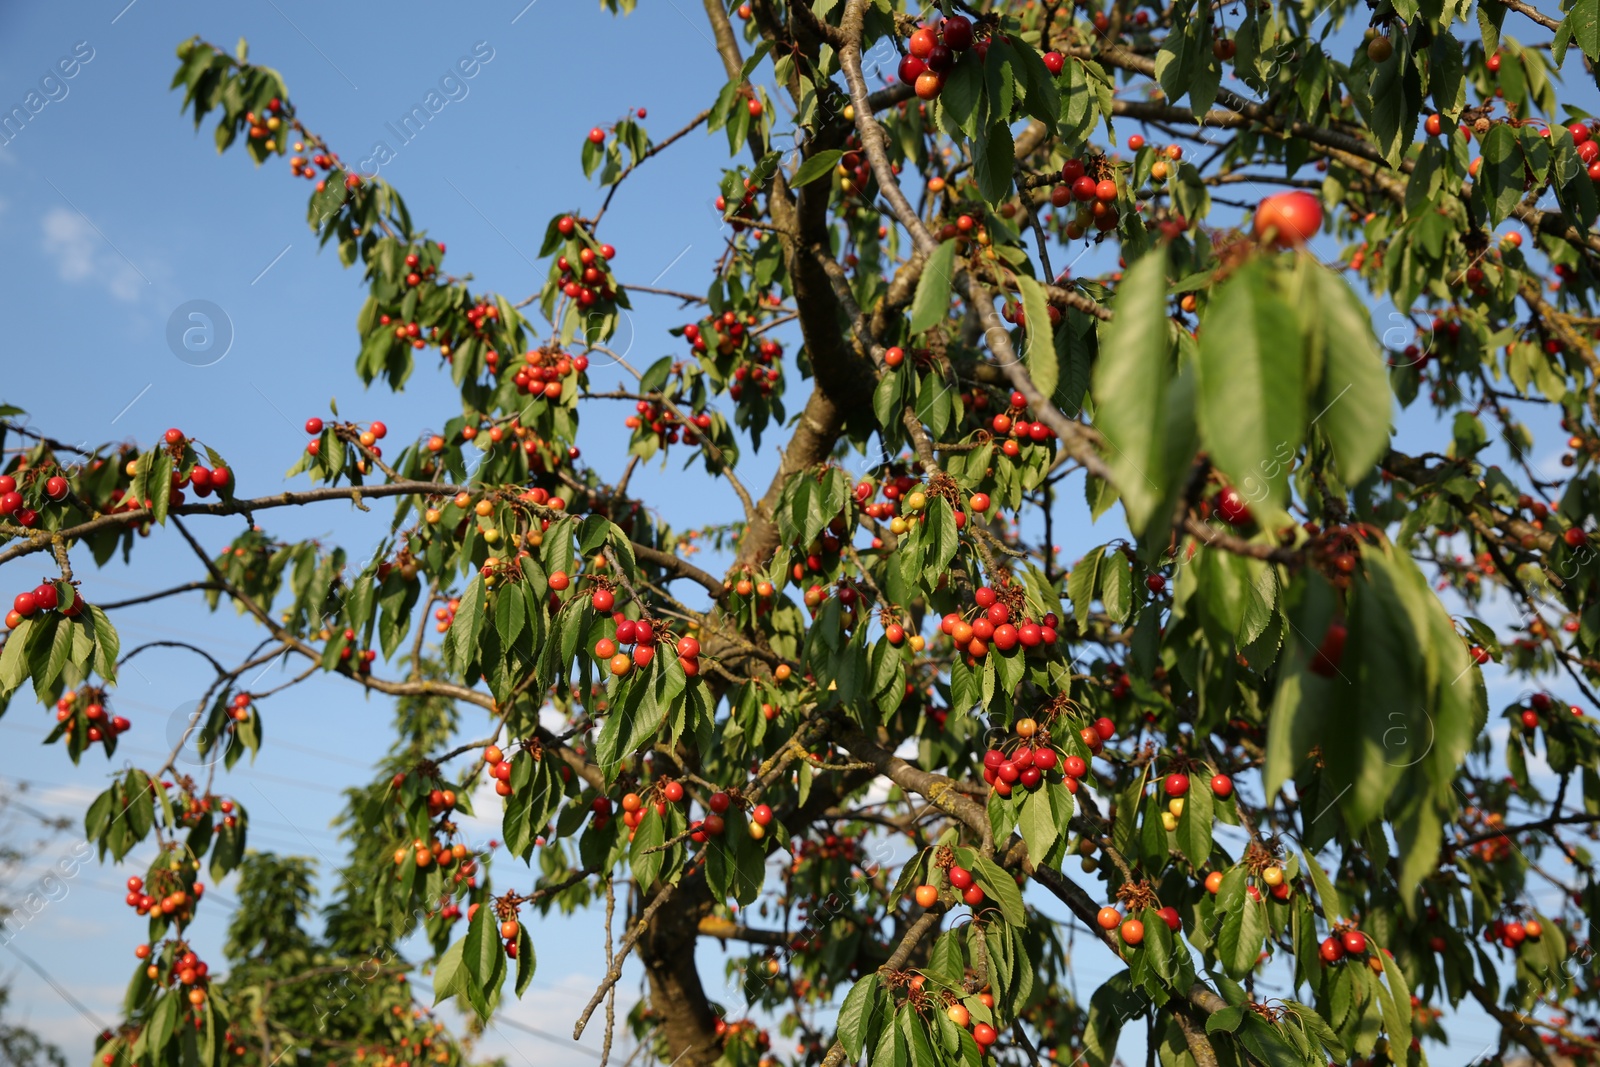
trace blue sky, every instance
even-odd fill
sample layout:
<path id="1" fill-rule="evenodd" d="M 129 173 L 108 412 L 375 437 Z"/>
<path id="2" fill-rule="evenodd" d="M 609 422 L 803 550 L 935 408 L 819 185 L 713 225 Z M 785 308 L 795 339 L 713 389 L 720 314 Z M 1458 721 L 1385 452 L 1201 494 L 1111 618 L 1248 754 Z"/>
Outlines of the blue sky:
<path id="1" fill-rule="evenodd" d="M 255 170 L 240 150 L 219 158 L 207 127 L 197 135 L 168 88 L 177 43 L 195 33 L 226 47 L 245 36 L 254 60 L 280 70 L 302 118 L 352 162 L 367 158 L 378 140 L 398 151 L 381 173 L 404 194 L 414 219 L 450 247 L 446 265 L 517 301 L 539 288 L 544 270 L 533 258 L 550 214 L 599 204 L 578 163 L 584 133 L 643 106 L 658 140 L 710 104 L 724 81 L 698 2 L 645 0 L 629 19 L 604 15 L 593 0 L 515 0 L 455 5 L 115 0 L 111 3 L 7 5 L 0 13 L 0 110 L 10 111 L 75 49 L 80 62 L 72 78 L 45 84 L 52 99 L 0 151 L 0 278 L 10 312 L 0 400 L 27 408 L 39 428 L 70 441 L 149 441 L 175 425 L 226 455 L 243 495 L 277 492 L 305 439 L 299 425 L 335 398 L 344 417 L 385 420 L 395 441 L 431 431 L 454 412 L 449 378 L 422 365 L 403 394 L 363 390 L 353 373 L 361 279 L 318 251 L 304 220 L 309 183 L 291 178 L 281 160 Z M 319 678 L 265 708 L 267 745 L 253 767 L 240 764 L 225 787 L 251 810 L 255 846 L 310 855 L 330 869 L 340 853 L 328 827 L 343 785 L 361 780 L 387 744 L 388 705 Z M 697 133 L 641 170 L 619 193 L 602 227 L 622 282 L 703 292 L 726 235 L 711 205 L 726 157 L 724 136 Z M 93 756 L 74 769 L 61 747 L 38 748 L 51 717 L 20 695 L 0 724 L 0 788 L 24 788 L 37 807 L 78 814 L 126 756 L 147 766 L 160 762 L 208 672 L 192 653 L 158 649 L 135 660 L 113 702 L 135 724 L 112 768 Z M 100 1019 L 113 1020 L 144 924 L 120 905 L 123 871 L 90 865 L 14 941 Z M 534 931 L 542 965 L 528 1002 L 508 1009 L 515 1021 L 563 1034 L 603 972 L 597 916 L 543 923 Z M 119 612 L 124 650 L 153 639 L 197 640 L 224 658 L 243 658 L 261 634 L 227 612 L 211 618 L 196 597 Z M 139 546 L 137 568 L 79 569 L 89 600 L 111 602 L 198 576 L 195 560 L 177 537 L 157 535 Z M 16 974 L 15 1007 L 75 1058 L 87 1057 L 93 1027 L 80 1012 L 0 949 L 0 975 Z M 736 498 L 673 465 L 650 492 L 665 519 L 683 528 L 737 518 Z M 275 535 L 340 540 L 358 560 L 388 525 L 385 507 L 365 516 L 335 508 L 271 514 Z M 683 347 L 664 331 L 689 319 L 671 299 L 640 294 L 616 341 L 637 367 Z M 201 299 L 221 308 L 232 346 L 207 367 L 177 358 L 166 337 L 175 309 Z M 473 49 L 491 57 L 419 134 L 402 146 L 391 128 Z M 588 410 L 580 442 L 587 460 L 613 478 L 625 463 L 624 404 Z M 517 1063 L 588 1064 L 592 1055 L 514 1031 L 491 1031 L 483 1047 Z M 1116 529 L 1090 529 L 1071 489 L 1057 517 L 1064 559 L 1116 536 Z M 196 927 L 203 955 L 219 956 L 229 886 L 221 886 Z M 1434 1062 L 1462 1062 L 1490 1036 L 1487 1021 L 1463 1019 L 1457 1045 Z M 1110 972 L 1109 958 L 1091 948 L 1077 971 L 1084 997 Z M 740 464 L 746 484 L 764 485 L 774 462 L 770 449 Z M 8 589 L 46 576 L 38 556 L 7 568 Z M 239 530 L 226 519 L 195 527 L 213 550 Z M 65 839 L 5 892 L 12 893 L 75 843 Z M 719 950 L 701 946 L 707 986 L 719 986 Z M 1429 418 L 1410 417 L 1405 437 L 1436 433 Z M 1138 1035 L 1129 1035 L 1125 1055 L 1143 1056 Z M 1233 222 L 1238 212 L 1219 207 L 1212 221 Z M 500 885 L 527 882 L 501 866 Z M 1375 320 L 1386 329 L 1392 308 L 1376 307 Z M 630 999 L 638 986 L 636 971 L 621 986 Z M 1074 273 L 1108 265 L 1091 256 Z"/>

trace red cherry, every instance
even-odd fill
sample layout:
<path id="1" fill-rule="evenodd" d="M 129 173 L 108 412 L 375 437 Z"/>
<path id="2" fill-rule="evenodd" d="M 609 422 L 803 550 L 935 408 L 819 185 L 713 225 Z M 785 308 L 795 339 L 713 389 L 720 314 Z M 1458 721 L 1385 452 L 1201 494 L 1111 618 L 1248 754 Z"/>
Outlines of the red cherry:
<path id="1" fill-rule="evenodd" d="M 170 445 L 176 445 L 181 443 L 185 440 L 185 436 L 181 430 L 176 428 L 169 428 L 163 435 L 165 442 Z"/>
<path id="2" fill-rule="evenodd" d="M 674 803 L 680 802 L 684 796 L 684 789 L 681 783 L 677 781 L 668 781 L 663 788 L 663 794 L 668 801 Z"/>
<path id="3" fill-rule="evenodd" d="M 1213 794 L 1217 797 L 1226 799 L 1233 793 L 1233 782 L 1229 776 L 1222 774 L 1217 774 L 1211 781 L 1211 787 Z"/>
<path id="4" fill-rule="evenodd" d="M 594 610 L 603 613 L 611 611 L 615 601 L 615 595 L 608 589 L 602 588 L 594 591 L 591 597 L 591 603 Z"/>
<path id="5" fill-rule="evenodd" d="M 972 23 L 965 16 L 955 15 L 944 20 L 941 27 L 944 44 L 956 51 L 964 51 L 972 45 L 973 41 Z"/>
<path id="6" fill-rule="evenodd" d="M 1254 234 L 1259 239 L 1265 238 L 1271 230 L 1274 246 L 1284 248 L 1303 244 L 1320 230 L 1323 219 L 1323 211 L 1320 201 L 1310 193 L 1302 191 L 1290 191 L 1269 196 L 1259 205 L 1254 218 Z"/>
<path id="7" fill-rule="evenodd" d="M 1325 962 L 1332 963 L 1342 959 L 1345 954 L 1345 948 L 1338 937 L 1330 936 L 1319 945 L 1319 954 Z"/>
<path id="8" fill-rule="evenodd" d="M 1342 944 L 1345 951 L 1353 955 L 1360 955 L 1366 953 L 1368 945 L 1366 936 L 1362 932 L 1355 930 L 1348 930 L 1342 936 Z"/>
<path id="9" fill-rule="evenodd" d="M 323 421 L 319 418 L 314 417 L 307 420 L 304 427 L 306 433 L 313 436 L 320 435 L 324 427 Z"/>
<path id="10" fill-rule="evenodd" d="M 596 144 L 601 144 L 605 141 L 606 135 L 605 130 L 599 127 L 595 127 L 589 131 L 588 138 L 591 143 Z"/>
<path id="11" fill-rule="evenodd" d="M 19 615 L 23 617 L 31 616 L 38 608 L 37 600 L 33 592 L 17 594 L 13 603 L 13 610 Z"/>
<path id="12" fill-rule="evenodd" d="M 1052 75 L 1059 75 L 1065 67 L 1065 56 L 1061 53 L 1056 51 L 1052 51 L 1044 54 L 1042 58 L 1045 65 Z"/>
<path id="13" fill-rule="evenodd" d="M 45 489 L 47 496 L 54 500 L 60 500 L 68 494 L 69 484 L 66 478 L 59 476 L 53 476 L 46 481 Z"/>
<path id="14" fill-rule="evenodd" d="M 1115 735 L 1115 726 L 1109 718 L 1103 717 L 1099 717 L 1093 724 L 1094 731 L 1102 741 L 1107 741 L 1112 739 Z"/>
<path id="15" fill-rule="evenodd" d="M 727 811 L 731 803 L 731 797 L 725 792 L 719 791 L 712 794 L 707 801 L 707 805 L 710 810 L 718 814 L 722 814 Z"/>
<path id="16" fill-rule="evenodd" d="M 973 1029 L 973 1039 L 982 1049 L 994 1044 L 998 1037 L 998 1033 L 991 1025 L 984 1023 L 978 1023 Z"/>
<path id="17" fill-rule="evenodd" d="M 57 589 L 53 584 L 45 583 L 37 587 L 33 593 L 36 604 L 38 610 L 45 611 L 53 610 L 58 606 L 59 598 Z"/>
<path id="18" fill-rule="evenodd" d="M 973 875 L 966 869 L 959 866 L 950 866 L 948 873 L 949 880 L 952 886 L 961 890 L 966 890 L 974 885 Z"/>
<path id="19" fill-rule="evenodd" d="M 1171 931 L 1176 932 L 1180 926 L 1180 917 L 1176 908 L 1171 906 L 1167 906 L 1159 909 L 1158 914 L 1164 921 Z"/>

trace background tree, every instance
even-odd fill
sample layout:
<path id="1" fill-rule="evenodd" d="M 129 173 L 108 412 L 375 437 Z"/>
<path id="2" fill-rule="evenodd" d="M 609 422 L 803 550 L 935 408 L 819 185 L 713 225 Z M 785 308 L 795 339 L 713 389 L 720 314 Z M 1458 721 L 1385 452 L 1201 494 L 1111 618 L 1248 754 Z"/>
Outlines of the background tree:
<path id="1" fill-rule="evenodd" d="M 279 74 L 195 38 L 181 45 L 173 88 L 217 141 L 311 181 L 310 225 L 366 278 L 357 375 L 399 389 L 423 360 L 442 359 L 459 394 L 441 433 L 401 442 L 380 422 L 308 419 L 304 492 L 244 496 L 215 445 L 171 428 L 154 446 L 79 450 L 10 420 L 25 444 L 0 484 L 0 563 L 50 552 L 61 579 L 18 594 L 0 661 L 0 689 L 57 707 L 55 740 L 77 755 L 117 748 L 116 675 L 128 659 L 109 613 L 76 595 L 72 565 L 106 561 L 158 527 L 190 546 L 213 609 L 228 601 L 266 631 L 254 654 L 216 671 L 188 729 L 217 759 L 200 782 L 175 765 L 126 769 L 86 812 L 87 834 L 113 860 L 154 839 L 162 857 L 129 882 L 128 905 L 151 922 L 121 1028 L 98 1051 L 105 1064 L 198 1061 L 459 1061 L 465 1048 L 412 1003 L 408 971 L 429 967 L 433 993 L 482 1019 L 533 978 L 538 918 L 554 909 L 604 909 L 607 974 L 574 1031 L 604 1005 L 607 1058 L 623 961 L 638 954 L 649 996 L 624 1024 L 662 1062 L 933 1063 L 1055 1055 L 1105 1065 L 1129 1024 L 1167 1064 L 1419 1062 L 1463 1002 L 1500 1023 L 1500 1049 L 1595 1058 L 1592 839 L 1600 802 L 1593 721 L 1538 681 L 1555 674 L 1590 701 L 1596 673 L 1593 441 L 1596 131 L 1557 96 L 1555 74 L 1600 54 L 1592 3 L 1555 18 L 1522 4 L 1218 8 L 1000 4 L 907 14 L 884 0 L 755 1 L 734 11 L 706 0 L 727 87 L 690 126 L 654 142 L 639 112 L 589 134 L 580 160 L 606 197 L 548 221 L 544 288 L 517 303 L 456 272 L 389 184 L 352 168 L 298 113 Z M 317 936 L 305 862 L 247 853 L 248 815 L 215 777 L 263 743 L 262 707 L 319 670 L 399 700 L 392 759 L 347 808 L 352 864 Z M 726 134 L 732 159 L 717 200 L 732 233 L 716 274 L 664 357 L 638 371 L 608 344 L 635 295 L 613 275 L 606 207 L 632 172 L 703 125 Z M 733 528 L 675 531 L 651 514 L 634 474 L 676 448 L 744 511 Z M 369 554 L 270 534 L 274 509 L 396 498 L 391 534 Z M 1077 480 L 1095 519 L 1117 509 L 1127 528 L 1066 569 L 1052 552 L 1058 499 Z M 184 939 L 211 884 L 237 871 L 244 902 L 216 977 Z M 578 411 L 626 402 L 634 461 L 613 478 L 580 462 Z M 1084 1002 L 1074 997 L 1067 952 L 1079 928 L 1126 966 Z M 708 989 L 693 948 L 708 935 L 751 946 L 724 997 Z M 1243 234 L 1206 221 L 1231 185 L 1281 185 Z M 1450 416 L 1426 448 L 1401 453 L 1390 440 L 1393 401 Z M 1416 344 L 1379 345 L 1362 292 L 1415 312 Z M 1493 730 L 1480 668 L 1497 659 L 1530 685 Z M 1081 241 L 1118 251 L 1118 270 L 1075 281 L 1050 259 Z M 1534 424 L 1561 425 L 1570 461 L 1555 480 L 1528 461 Z M 504 850 L 464 840 L 462 817 L 498 805 Z M 738 458 L 782 435 L 775 477 L 748 487 Z M 1514 597 L 1522 617 L 1496 628 L 1472 614 L 1492 589 Z M 286 655 L 303 670 L 267 692 L 241 681 Z M 1359 11 L 1372 29 L 1350 50 L 1319 28 Z M 243 515 L 249 526 L 219 552 L 199 518 Z M 900 80 L 872 90 L 863 60 L 892 52 Z M 1528 47 L 1501 32 L 1511 14 L 1553 37 Z M 1330 267 L 1302 246 L 1325 229 L 1344 250 Z M 421 928 L 433 955 L 406 961 L 394 949 Z M 1070 931 L 1036 911 L 1046 893 L 1074 914 Z M 719 552 L 720 576 L 690 560 L 697 540 Z M 780 1054 L 752 1011 L 799 1044 Z M 614 364 L 624 384 L 590 388 Z"/>

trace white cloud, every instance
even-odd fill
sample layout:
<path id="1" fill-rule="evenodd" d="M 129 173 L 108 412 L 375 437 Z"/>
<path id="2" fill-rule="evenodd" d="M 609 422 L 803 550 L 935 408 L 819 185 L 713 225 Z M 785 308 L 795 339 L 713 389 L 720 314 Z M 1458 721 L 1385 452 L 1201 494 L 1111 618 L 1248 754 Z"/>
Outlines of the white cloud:
<path id="1" fill-rule="evenodd" d="M 72 283 L 90 283 L 104 285 L 112 297 L 125 303 L 138 299 L 145 284 L 138 272 L 108 245 L 87 219 L 69 208 L 57 207 L 47 211 L 42 220 L 42 249 L 55 263 L 58 276 L 62 281 Z"/>

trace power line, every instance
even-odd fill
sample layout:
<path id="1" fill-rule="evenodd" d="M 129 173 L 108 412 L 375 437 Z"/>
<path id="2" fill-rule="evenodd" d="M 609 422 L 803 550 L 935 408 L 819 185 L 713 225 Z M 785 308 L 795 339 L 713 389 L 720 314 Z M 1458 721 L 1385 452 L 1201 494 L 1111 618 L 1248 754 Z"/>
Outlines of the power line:
<path id="1" fill-rule="evenodd" d="M 24 953 L 8 940 L 5 946 L 27 966 L 51 986 L 59 996 L 95 1027 L 98 1032 L 104 1032 L 111 1029 L 46 970 L 30 956 Z"/>
<path id="2" fill-rule="evenodd" d="M 491 1022 L 492 1027 L 507 1026 L 599 1060 L 600 1053 L 569 1038 L 533 1027 L 509 1018 L 497 1016 Z M 419 975 L 409 977 L 411 984 L 428 986 L 428 992 L 432 992 L 431 981 Z"/>

